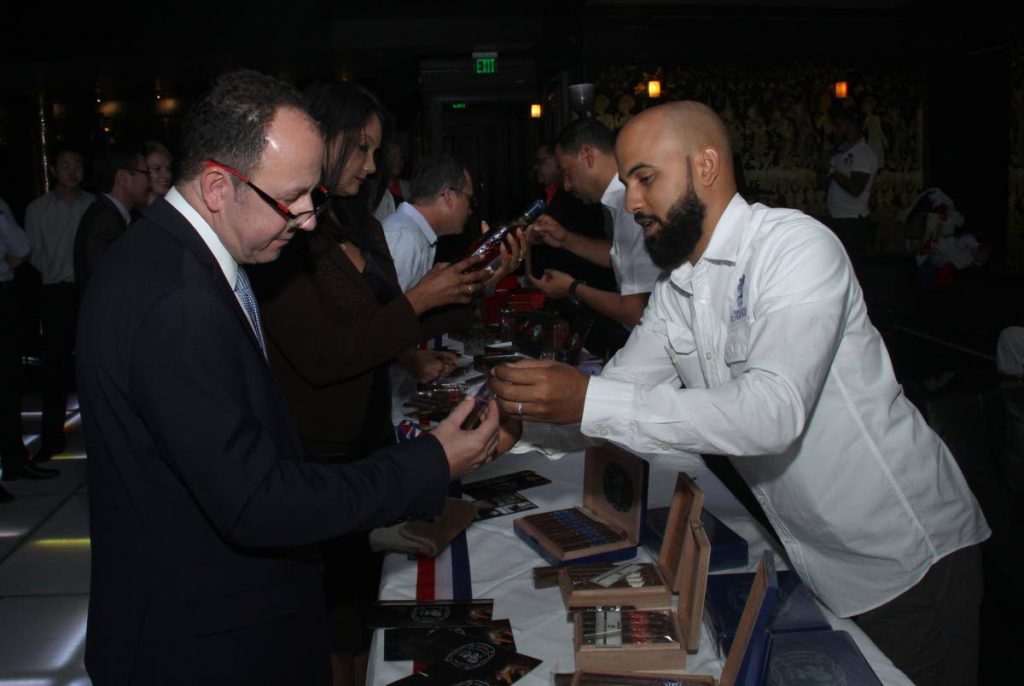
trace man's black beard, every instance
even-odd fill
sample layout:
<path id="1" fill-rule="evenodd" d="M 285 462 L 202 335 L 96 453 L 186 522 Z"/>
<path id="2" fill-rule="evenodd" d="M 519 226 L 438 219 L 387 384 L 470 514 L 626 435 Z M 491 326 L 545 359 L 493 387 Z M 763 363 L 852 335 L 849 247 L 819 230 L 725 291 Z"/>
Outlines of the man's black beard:
<path id="1" fill-rule="evenodd" d="M 653 219 L 660 224 L 658 232 L 645 236 L 645 247 L 653 263 L 662 270 L 674 270 L 689 258 L 703 234 L 703 224 L 707 208 L 697 196 L 691 177 L 688 181 L 687 192 L 672 205 L 665 220 L 653 215 L 636 214 L 636 220 Z"/>

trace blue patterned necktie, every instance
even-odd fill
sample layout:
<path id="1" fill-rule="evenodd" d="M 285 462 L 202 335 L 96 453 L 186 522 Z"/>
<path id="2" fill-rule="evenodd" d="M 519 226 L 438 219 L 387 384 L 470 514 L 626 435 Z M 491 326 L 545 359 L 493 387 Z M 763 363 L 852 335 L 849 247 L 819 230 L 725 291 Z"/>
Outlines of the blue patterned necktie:
<path id="1" fill-rule="evenodd" d="M 248 315 L 265 360 L 268 359 L 267 351 L 264 340 L 258 306 L 247 275 L 244 268 L 239 265 L 235 288 L 235 292 Z"/>

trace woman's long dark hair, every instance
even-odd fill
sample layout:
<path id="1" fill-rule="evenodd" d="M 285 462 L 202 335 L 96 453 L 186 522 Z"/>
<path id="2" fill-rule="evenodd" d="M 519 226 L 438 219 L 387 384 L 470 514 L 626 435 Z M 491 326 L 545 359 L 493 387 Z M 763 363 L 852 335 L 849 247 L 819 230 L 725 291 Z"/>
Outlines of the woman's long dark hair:
<path id="1" fill-rule="evenodd" d="M 348 160 L 359 143 L 361 131 L 372 116 L 376 116 L 381 123 L 383 133 L 380 150 L 390 133 L 390 116 L 378 98 L 364 87 L 349 81 L 316 86 L 309 91 L 307 98 L 310 113 L 318 123 L 327 145 L 327 149 L 321 179 L 322 183 L 332 191 L 336 188 Z M 382 168 L 384 155 L 378 151 L 374 158 L 379 170 L 367 180 L 355 197 L 332 196 L 331 212 L 323 216 L 317 225 L 335 242 L 347 239 L 353 242 L 362 250 L 376 251 L 376 245 L 367 238 L 372 212 L 380 198 L 379 187 L 387 184 L 388 170 Z M 342 145 L 334 145 L 335 140 L 340 140 Z"/>

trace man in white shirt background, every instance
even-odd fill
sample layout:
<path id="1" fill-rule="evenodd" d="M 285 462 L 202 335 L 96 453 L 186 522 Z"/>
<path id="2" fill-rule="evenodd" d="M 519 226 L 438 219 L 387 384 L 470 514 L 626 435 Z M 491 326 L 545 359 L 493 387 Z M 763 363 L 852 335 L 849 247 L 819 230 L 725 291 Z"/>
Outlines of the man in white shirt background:
<path id="1" fill-rule="evenodd" d="M 42 333 L 43 395 L 41 446 L 32 459 L 37 462 L 42 462 L 63 451 L 65 446 L 64 427 L 67 400 L 73 372 L 74 333 L 77 310 L 77 295 L 74 282 L 73 249 L 79 222 L 96 197 L 80 189 L 84 168 L 83 156 L 72 148 L 56 148 L 49 170 L 55 181 L 55 187 L 29 204 L 25 216 L 25 227 L 31 247 L 30 263 L 41 274 L 40 319 Z"/>
<path id="2" fill-rule="evenodd" d="M 749 204 L 736 193 L 728 135 L 722 120 L 702 103 L 684 102 L 652 108 L 633 118 L 620 133 L 616 149 L 619 173 L 627 186 L 626 206 L 644 229 L 646 246 L 655 264 L 669 272 L 656 286 L 640 325 L 599 376 L 589 377 L 570 367 L 549 361 L 529 361 L 496 368 L 493 385 L 507 414 L 553 424 L 579 422 L 583 435 L 609 440 L 641 453 L 691 452 L 728 455 L 751 489 L 779 536 L 793 569 L 835 615 L 852 618 L 916 684 L 968 684 L 976 682 L 981 575 L 980 544 L 991 532 L 951 453 L 901 391 L 881 337 L 868 319 L 861 291 L 842 246 L 825 226 L 798 211 Z M 529 422 L 523 432 L 523 443 L 542 443 L 555 427 Z M 505 447 L 522 428 L 515 419 L 506 423 Z"/>
<path id="3" fill-rule="evenodd" d="M 618 292 L 602 290 L 559 270 L 548 269 L 540 279 L 531 277 L 531 281 L 550 298 L 568 297 L 577 303 L 582 302 L 597 312 L 629 328 L 637 325 L 660 271 L 651 261 L 643 247 L 643 237 L 639 227 L 623 206 L 625 190 L 617 175 L 615 156 L 615 134 L 597 120 L 587 118 L 574 121 L 560 133 L 555 146 L 555 158 L 562 175 L 563 187 L 589 203 L 600 203 L 610 218 L 611 234 L 605 240 L 569 231 L 549 214 L 542 215 L 530 228 L 532 240 L 566 250 L 597 265 L 613 269 L 618 286 Z"/>
<path id="4" fill-rule="evenodd" d="M 823 170 L 828 183 L 826 205 L 829 216 L 828 224 L 841 240 L 855 267 L 859 269 L 864 257 L 874 248 L 874 223 L 871 217 L 870 203 L 872 187 L 878 172 L 878 157 L 864 138 L 862 133 L 863 115 L 856 106 L 847 106 L 840 103 L 830 110 L 834 148 L 830 149 L 827 165 Z"/>

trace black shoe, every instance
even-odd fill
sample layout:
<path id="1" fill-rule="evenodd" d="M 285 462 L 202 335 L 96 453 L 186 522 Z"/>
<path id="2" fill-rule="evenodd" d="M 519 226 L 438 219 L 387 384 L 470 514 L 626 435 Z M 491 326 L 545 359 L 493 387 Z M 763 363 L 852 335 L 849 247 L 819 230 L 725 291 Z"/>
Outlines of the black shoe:
<path id="1" fill-rule="evenodd" d="M 38 480 L 43 480 L 57 477 L 60 473 L 59 470 L 41 467 L 33 464 L 26 464 L 15 467 L 5 469 L 2 478 L 3 481 L 13 481 L 21 479 Z"/>
<path id="2" fill-rule="evenodd" d="M 15 499 L 13 495 L 9 492 L 2 486 L 0 486 L 0 503 L 4 503 L 13 501 Z"/>

